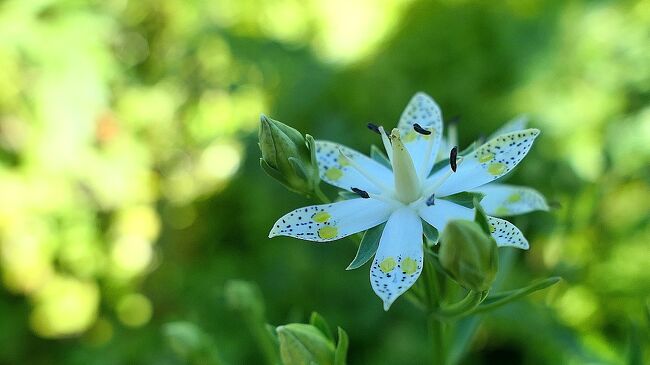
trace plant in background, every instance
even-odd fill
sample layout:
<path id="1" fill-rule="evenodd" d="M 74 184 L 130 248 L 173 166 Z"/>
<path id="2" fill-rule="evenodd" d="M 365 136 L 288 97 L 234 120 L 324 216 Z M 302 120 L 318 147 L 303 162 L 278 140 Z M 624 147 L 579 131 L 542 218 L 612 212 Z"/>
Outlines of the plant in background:
<path id="1" fill-rule="evenodd" d="M 345 146 L 329 141 L 314 141 L 308 135 L 304 139 L 295 129 L 262 116 L 260 134 L 261 164 L 270 175 L 295 191 L 319 198 L 323 204 L 306 206 L 285 214 L 274 225 L 268 237 L 286 236 L 317 242 L 329 242 L 365 231 L 356 256 L 347 269 L 358 268 L 375 256 L 369 272 L 372 288 L 383 301 L 385 311 L 400 296 L 412 288 L 409 298 L 430 313 L 436 363 L 447 363 L 441 322 L 483 310 L 482 303 L 491 308 L 557 282 L 555 277 L 511 293 L 487 296 L 497 270 L 497 247 L 509 246 L 528 250 L 528 242 L 519 229 L 509 222 L 496 217 L 549 209 L 543 196 L 531 188 L 492 183 L 507 174 L 525 157 L 539 133 L 538 129 L 525 129 L 525 120 L 518 119 L 506 125 L 484 143 L 476 143 L 459 152 L 456 143 L 455 124 L 444 139 L 442 113 L 432 98 L 423 93 L 417 93 L 404 110 L 396 128 L 387 133 L 383 127 L 370 123 L 367 127 L 381 136 L 385 154 L 373 145 L 370 157 Z M 340 201 L 332 202 L 319 191 L 315 170 L 323 181 L 342 189 Z M 463 299 L 457 300 L 440 290 L 446 280 L 451 280 L 467 290 Z M 424 272 L 424 282 L 415 283 Z"/>

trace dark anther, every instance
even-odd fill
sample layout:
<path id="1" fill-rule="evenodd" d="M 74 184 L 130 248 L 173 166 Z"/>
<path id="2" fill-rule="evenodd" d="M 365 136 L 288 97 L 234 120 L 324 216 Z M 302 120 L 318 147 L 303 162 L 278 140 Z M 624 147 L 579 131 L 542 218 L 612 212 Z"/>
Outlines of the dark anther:
<path id="1" fill-rule="evenodd" d="M 456 172 L 457 168 L 457 146 L 453 147 L 450 153 L 450 166 L 453 172 Z"/>
<path id="2" fill-rule="evenodd" d="M 381 130 L 380 132 L 379 126 L 373 123 L 368 123 L 367 125 L 368 129 L 369 129 L 374 132 L 381 135 Z"/>
<path id="3" fill-rule="evenodd" d="M 365 199 L 369 198 L 369 194 L 365 191 L 358 188 L 354 188 L 355 187 L 351 188 L 351 190 L 360 196 Z"/>
<path id="4" fill-rule="evenodd" d="M 429 206 L 431 206 L 435 204 L 435 194 L 432 194 L 426 201 L 426 205 Z"/>
<path id="5" fill-rule="evenodd" d="M 414 130 L 419 133 L 425 135 L 430 135 L 431 133 L 431 131 L 429 131 L 421 127 L 418 123 L 414 123 L 413 126 Z"/>
<path id="6" fill-rule="evenodd" d="M 461 119 L 460 115 L 456 115 L 448 120 L 447 124 L 450 125 L 457 124 L 459 123 Z"/>

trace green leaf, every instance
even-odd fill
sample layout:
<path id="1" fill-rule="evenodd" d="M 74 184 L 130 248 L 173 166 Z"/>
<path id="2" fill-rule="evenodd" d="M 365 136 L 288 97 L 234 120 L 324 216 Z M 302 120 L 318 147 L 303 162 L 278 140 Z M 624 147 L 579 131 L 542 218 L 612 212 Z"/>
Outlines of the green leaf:
<path id="1" fill-rule="evenodd" d="M 436 245 L 439 241 L 439 233 L 437 229 L 429 224 L 429 223 L 423 220 L 422 219 L 423 232 L 429 246 Z"/>
<path id="2" fill-rule="evenodd" d="M 340 327 L 338 327 L 338 341 L 337 346 L 335 351 L 335 355 L 334 364 L 337 365 L 345 365 L 346 361 L 347 353 L 349 345 L 349 339 L 347 333 Z"/>
<path id="3" fill-rule="evenodd" d="M 446 158 L 446 159 L 436 162 L 433 166 L 428 176 L 429 177 L 435 172 L 446 166 L 449 166 L 449 158 Z"/>
<path id="4" fill-rule="evenodd" d="M 480 200 L 476 195 L 473 199 L 473 204 L 476 209 L 474 221 L 478 223 L 486 234 L 491 235 L 491 230 L 492 228 L 488 221 L 488 217 L 483 208 L 480 204 Z"/>
<path id="5" fill-rule="evenodd" d="M 370 153 L 370 157 L 374 160 L 387 167 L 392 170 L 392 167 L 389 159 L 388 158 L 380 148 L 374 145 L 371 145 Z"/>
<path id="6" fill-rule="evenodd" d="M 479 202 L 483 199 L 484 195 L 483 193 L 475 192 L 461 192 L 456 194 L 455 194 L 439 198 L 439 199 L 443 199 L 468 208 L 474 208 L 475 206 L 474 199 L 477 198 Z"/>
<path id="7" fill-rule="evenodd" d="M 346 270 L 350 270 L 355 269 L 363 265 L 370 260 L 377 250 L 379 245 L 379 241 L 381 237 L 385 224 L 384 223 L 366 231 L 362 239 L 355 257 Z"/>
<path id="8" fill-rule="evenodd" d="M 562 279 L 559 277 L 550 277 L 548 278 L 534 281 L 529 285 L 525 287 L 513 290 L 495 294 L 490 296 L 480 305 L 476 309 L 472 311 L 472 314 L 488 311 L 494 309 L 518 299 L 530 294 L 536 291 L 544 289 L 557 283 Z"/>
<path id="9" fill-rule="evenodd" d="M 312 312 L 310 319 L 310 323 L 313 327 L 314 326 L 320 330 L 326 337 L 333 341 L 334 341 L 333 333 L 332 332 L 327 322 L 320 314 L 316 312 Z"/>

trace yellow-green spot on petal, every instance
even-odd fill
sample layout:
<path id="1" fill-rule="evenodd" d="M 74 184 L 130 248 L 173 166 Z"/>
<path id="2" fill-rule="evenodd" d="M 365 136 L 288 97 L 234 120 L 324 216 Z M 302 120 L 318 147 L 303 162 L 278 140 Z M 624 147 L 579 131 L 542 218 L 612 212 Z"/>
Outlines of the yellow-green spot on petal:
<path id="1" fill-rule="evenodd" d="M 492 153 L 485 153 L 479 157 L 479 162 L 481 163 L 485 163 L 490 161 L 496 156 Z"/>
<path id="2" fill-rule="evenodd" d="M 403 260 L 402 261 L 400 265 L 401 269 L 404 274 L 410 275 L 414 274 L 417 270 L 418 266 L 417 261 L 409 257 L 408 257 Z"/>
<path id="3" fill-rule="evenodd" d="M 415 140 L 419 134 L 413 130 L 408 130 L 410 131 L 406 132 L 402 138 L 403 143 L 407 143 L 411 142 Z"/>
<path id="4" fill-rule="evenodd" d="M 505 207 L 501 206 L 502 207 L 498 207 L 495 212 L 498 215 L 505 215 L 509 214 L 509 209 Z"/>
<path id="5" fill-rule="evenodd" d="M 337 157 L 337 162 L 339 163 L 341 167 L 344 167 L 350 165 L 350 163 L 348 159 L 346 157 L 339 155 L 338 159 Z"/>
<path id="6" fill-rule="evenodd" d="M 496 231 L 496 227 L 494 225 L 490 224 L 489 231 L 490 229 L 490 233 L 494 233 Z"/>
<path id="7" fill-rule="evenodd" d="M 493 163 L 488 166 L 488 172 L 493 175 L 499 175 L 506 171 L 506 165 L 502 163 L 496 162 L 498 163 Z"/>
<path id="8" fill-rule="evenodd" d="M 313 214 L 312 217 L 312 219 L 314 222 L 321 223 L 325 222 L 331 218 L 331 215 L 327 212 L 323 211 Z"/>
<path id="9" fill-rule="evenodd" d="M 396 266 L 397 264 L 394 258 L 392 257 L 386 257 L 379 265 L 380 270 L 384 273 L 388 273 L 392 271 Z"/>
<path id="10" fill-rule="evenodd" d="M 325 173 L 325 177 L 330 180 L 335 181 L 339 179 L 343 176 L 343 173 L 341 169 L 333 167 L 330 167 Z"/>
<path id="11" fill-rule="evenodd" d="M 321 227 L 318 231 L 318 236 L 322 239 L 330 239 L 336 237 L 338 234 L 338 230 L 336 227 L 332 226 L 323 226 L 325 227 Z"/>
<path id="12" fill-rule="evenodd" d="M 511 195 L 507 198 L 507 201 L 512 203 L 517 202 L 521 200 L 521 194 L 519 193 L 515 193 Z"/>

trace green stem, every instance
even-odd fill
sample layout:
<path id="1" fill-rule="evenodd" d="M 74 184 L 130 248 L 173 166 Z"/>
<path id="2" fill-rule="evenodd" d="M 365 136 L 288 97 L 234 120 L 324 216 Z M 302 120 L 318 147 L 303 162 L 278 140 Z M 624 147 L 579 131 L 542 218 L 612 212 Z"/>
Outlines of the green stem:
<path id="1" fill-rule="evenodd" d="M 429 316 L 428 320 L 429 324 L 429 335 L 431 339 L 432 357 L 432 364 L 437 365 L 447 365 L 446 355 L 445 332 L 444 323 L 433 316 Z"/>
<path id="2" fill-rule="evenodd" d="M 317 198 L 323 203 L 331 203 L 331 201 L 321 190 L 319 185 L 316 185 L 315 189 L 314 187 L 314 192 Z"/>
<path id="3" fill-rule="evenodd" d="M 436 365 L 447 365 L 447 358 L 445 340 L 445 324 L 433 315 L 440 309 L 440 292 L 440 279 L 436 269 L 435 262 L 431 261 L 437 258 L 427 254 L 425 261 L 425 265 L 423 275 L 425 290 L 426 305 L 429 313 L 428 318 L 428 322 L 429 336 L 431 340 L 432 363 Z"/>

